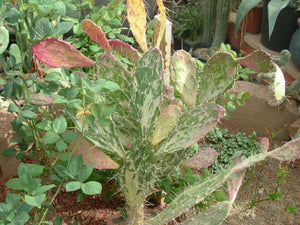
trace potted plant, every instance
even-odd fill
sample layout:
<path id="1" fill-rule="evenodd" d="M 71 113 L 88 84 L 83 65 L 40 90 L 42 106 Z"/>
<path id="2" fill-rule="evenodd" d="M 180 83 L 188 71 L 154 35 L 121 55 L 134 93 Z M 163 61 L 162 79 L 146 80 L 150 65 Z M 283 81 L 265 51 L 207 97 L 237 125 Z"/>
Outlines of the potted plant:
<path id="1" fill-rule="evenodd" d="M 189 51 L 195 44 L 201 40 L 201 36 L 203 25 L 203 17 L 201 13 L 199 13 L 199 3 L 193 0 L 189 0 L 187 4 L 183 5 L 178 5 L 178 7 L 174 1 L 172 7 L 174 9 L 174 13 L 173 18 L 174 24 L 173 28 L 174 38 L 174 50 L 183 49 Z"/>
<path id="2" fill-rule="evenodd" d="M 300 68 L 300 19 L 298 19 L 298 23 L 299 27 L 298 28 L 294 33 L 292 37 L 290 42 L 289 49 L 291 53 L 291 57 L 294 63 L 297 67 L 299 70 Z"/>
<path id="3" fill-rule="evenodd" d="M 283 50 L 288 48 L 291 37 L 294 32 L 297 28 L 297 18 L 299 17 L 300 13 L 295 10 L 299 7 L 299 0 L 255 0 L 251 1 L 243 0 L 242 1 L 238 8 L 235 29 L 236 33 L 242 21 L 251 9 L 252 9 L 257 5 L 263 2 L 264 6 L 263 18 L 262 23 L 262 30 L 261 41 L 263 45 L 272 50 L 279 51 Z"/>

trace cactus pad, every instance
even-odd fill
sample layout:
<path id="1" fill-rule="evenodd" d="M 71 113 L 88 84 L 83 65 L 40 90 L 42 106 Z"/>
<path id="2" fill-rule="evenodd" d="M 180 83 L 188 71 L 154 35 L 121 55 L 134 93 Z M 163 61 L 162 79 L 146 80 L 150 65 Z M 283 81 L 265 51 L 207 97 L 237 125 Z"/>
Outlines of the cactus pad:
<path id="1" fill-rule="evenodd" d="M 117 39 L 114 39 L 109 41 L 110 46 L 122 56 L 136 63 L 140 60 L 141 56 L 139 52 L 137 50 L 127 43 L 121 41 Z"/>
<path id="2" fill-rule="evenodd" d="M 203 210 L 199 213 L 190 218 L 186 221 L 183 222 L 182 225 L 221 225 L 222 223 L 230 213 L 232 207 L 232 203 L 229 201 L 221 201 L 223 202 L 219 202 L 214 205 L 207 208 Z"/>
<path id="3" fill-rule="evenodd" d="M 198 103 L 208 102 L 224 92 L 233 82 L 236 75 L 236 65 L 235 60 L 230 53 L 222 52 L 218 52 L 208 60 L 208 61 L 204 66 L 202 74 L 200 78 L 199 87 Z"/>
<path id="4" fill-rule="evenodd" d="M 63 67 L 70 68 L 75 67 L 94 66 L 95 62 L 83 55 L 83 54 L 70 44 L 64 41 L 54 38 L 48 38 L 37 44 L 33 45 L 32 50 L 33 54 L 35 55 L 38 60 L 44 63 L 49 66 L 57 68 L 58 67 Z"/>
<path id="5" fill-rule="evenodd" d="M 286 143 L 282 146 L 272 151 L 267 153 L 267 156 L 273 158 L 277 159 L 281 161 L 292 161 L 297 159 L 300 158 L 300 138 L 298 138 Z"/>
<path id="6" fill-rule="evenodd" d="M 183 162 L 183 166 L 190 167 L 188 168 L 198 169 L 207 168 L 210 166 L 217 160 L 219 153 L 215 150 L 211 148 L 203 148 L 198 154 L 187 160 Z"/>
<path id="7" fill-rule="evenodd" d="M 81 25 L 86 34 L 90 37 L 90 39 L 94 41 L 104 48 L 108 53 L 110 50 L 110 46 L 108 41 L 106 37 L 104 32 L 102 31 L 101 27 L 96 24 L 92 21 L 88 19 L 84 19 L 81 23 Z"/>
<path id="8" fill-rule="evenodd" d="M 146 39 L 146 16 L 147 16 L 144 5 L 143 0 L 128 0 L 127 3 L 127 16 L 130 27 L 131 30 L 136 40 L 144 52 L 148 50 Z"/>
<path id="9" fill-rule="evenodd" d="M 188 148 L 194 144 L 203 137 L 211 130 L 215 127 L 222 117 L 224 113 L 224 108 L 216 104 L 208 104 L 206 105 L 198 106 L 184 113 L 180 118 L 177 126 L 173 130 L 173 131 L 169 136 L 163 143 L 158 151 L 158 154 L 165 153 L 171 154 L 177 151 Z"/>
<path id="10" fill-rule="evenodd" d="M 136 70 L 134 75 L 133 84 L 133 90 L 131 104 L 136 119 L 140 127 L 140 132 L 141 138 L 148 137 L 150 140 L 152 137 L 151 132 L 154 128 L 156 117 L 159 113 L 161 103 L 163 95 L 163 72 L 162 57 L 161 52 L 157 49 L 153 48 L 146 52 L 143 56 L 139 62 Z"/>
<path id="11" fill-rule="evenodd" d="M 245 67 L 247 67 L 252 70 L 259 73 L 265 73 L 269 72 L 272 68 L 272 64 L 270 55 L 262 51 L 256 50 L 244 57 L 237 59 L 237 61 L 235 61 Z"/>
<path id="12" fill-rule="evenodd" d="M 197 76 L 197 67 L 190 54 L 189 54 L 183 50 L 180 50 L 175 52 L 171 58 L 170 66 L 171 78 L 173 82 L 175 85 L 175 90 L 181 95 L 182 99 L 186 104 L 190 106 L 194 106 L 196 105 L 198 88 L 196 76 Z"/>
<path id="13" fill-rule="evenodd" d="M 77 139 L 77 141 L 73 143 L 70 147 L 70 149 L 76 148 L 74 155 L 81 154 L 83 155 L 84 163 L 87 164 L 92 163 L 94 167 L 95 168 L 100 170 L 105 169 L 115 169 L 119 168 L 119 165 L 108 156 L 100 150 L 100 149 L 93 145 L 81 136 L 81 137 Z"/>
<path id="14" fill-rule="evenodd" d="M 180 107 L 176 105 L 169 105 L 162 109 L 161 111 L 156 122 L 156 125 L 153 138 L 152 140 L 152 144 L 155 145 L 157 144 L 167 137 L 174 127 L 176 127 L 178 121 L 181 113 Z"/>

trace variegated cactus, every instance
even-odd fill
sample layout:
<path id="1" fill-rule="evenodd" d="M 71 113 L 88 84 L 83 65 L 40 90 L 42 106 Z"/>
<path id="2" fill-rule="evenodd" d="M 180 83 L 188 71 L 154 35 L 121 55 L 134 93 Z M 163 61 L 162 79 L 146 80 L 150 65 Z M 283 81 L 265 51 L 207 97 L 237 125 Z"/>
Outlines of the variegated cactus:
<path id="1" fill-rule="evenodd" d="M 127 224 L 139 225 L 148 224 L 157 225 L 164 224 L 174 219 L 201 201 L 228 180 L 230 201 L 222 202 L 212 206 L 186 220 L 181 224 L 221 224 L 229 213 L 243 178 L 245 170 L 250 166 L 268 157 L 276 158 L 280 160 L 293 160 L 299 157 L 300 139 L 295 140 L 271 152 L 264 152 L 237 163 L 230 168 L 215 175 L 209 176 L 201 182 L 189 187 L 176 197 L 170 205 L 153 217 L 146 217 L 144 211 L 146 198 L 154 191 L 154 184 L 161 176 L 169 173 L 180 163 L 196 168 L 208 167 L 213 162 L 217 155 L 213 149 L 207 149 L 190 159 L 189 148 L 216 126 L 224 114 L 224 109 L 214 102 L 215 98 L 231 86 L 236 76 L 236 67 L 239 62 L 243 63 L 243 59 L 236 59 L 229 53 L 219 52 L 209 59 L 199 78 L 197 74 L 195 62 L 188 53 L 181 51 L 176 52 L 171 58 L 170 65 L 171 81 L 165 82 L 164 59 L 159 48 L 148 48 L 144 36 L 144 7 L 140 7 L 141 1 L 130 0 L 128 4 L 129 21 L 133 34 L 141 47 L 142 53 L 128 45 L 117 40 L 108 41 L 101 29 L 91 21 L 85 19 L 82 23 L 84 29 L 91 39 L 100 44 L 107 52 L 100 56 L 97 63 L 87 58 L 68 44 L 62 41 L 51 39 L 46 39 L 33 47 L 33 53 L 43 62 L 51 66 L 62 67 L 95 66 L 98 78 L 105 78 L 118 83 L 122 90 L 102 97 L 118 105 L 110 118 L 112 123 L 104 125 L 97 122 L 91 125 L 83 124 L 80 119 L 73 116 L 74 123 L 82 133 L 84 137 L 109 155 L 113 155 L 116 162 L 120 165 L 118 178 L 126 200 Z M 257 52 L 251 62 L 252 69 L 265 70 L 271 69 L 272 65 L 269 60 L 263 61 L 258 59 L 265 54 Z M 111 48 L 136 63 L 133 74 L 111 52 Z M 143 22 L 135 21 L 134 15 L 139 15 Z M 158 42 L 153 46 L 161 46 Z M 158 0 L 161 11 L 161 1 Z M 163 38 L 157 38 L 159 43 Z"/>

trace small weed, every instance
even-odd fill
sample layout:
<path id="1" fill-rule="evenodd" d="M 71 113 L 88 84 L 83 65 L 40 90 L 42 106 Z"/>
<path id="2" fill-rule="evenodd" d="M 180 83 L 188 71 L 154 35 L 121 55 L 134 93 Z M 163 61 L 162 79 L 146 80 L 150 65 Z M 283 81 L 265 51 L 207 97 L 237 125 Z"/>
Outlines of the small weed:
<path id="1" fill-rule="evenodd" d="M 289 213 L 295 214 L 300 208 L 300 207 L 295 206 L 295 204 L 293 203 L 285 207 L 286 211 L 291 212 Z"/>

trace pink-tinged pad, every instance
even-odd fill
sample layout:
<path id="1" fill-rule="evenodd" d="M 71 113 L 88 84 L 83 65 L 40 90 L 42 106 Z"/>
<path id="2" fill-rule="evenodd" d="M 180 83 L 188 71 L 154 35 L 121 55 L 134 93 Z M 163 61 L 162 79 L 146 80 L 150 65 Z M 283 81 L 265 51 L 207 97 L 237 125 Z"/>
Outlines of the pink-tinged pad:
<path id="1" fill-rule="evenodd" d="M 246 57 L 239 58 L 235 61 L 238 63 L 245 67 L 246 67 L 256 72 L 260 73 L 266 73 L 270 71 L 273 67 L 271 57 L 266 53 L 262 51 L 258 50 L 257 50 L 245 56 Z"/>
<path id="2" fill-rule="evenodd" d="M 297 138 L 286 143 L 282 146 L 272 151 L 267 153 L 267 156 L 273 158 L 277 159 L 281 161 L 293 161 L 300 158 L 300 138 Z"/>
<path id="3" fill-rule="evenodd" d="M 54 38 L 48 38 L 41 41 L 40 43 L 33 45 L 32 50 L 33 54 L 35 55 L 38 60 L 51 67 L 67 67 L 65 68 L 79 67 L 92 66 L 96 63 L 94 61 L 83 55 L 83 54 L 70 44 L 64 41 Z"/>
<path id="4" fill-rule="evenodd" d="M 119 165 L 103 152 L 97 147 L 92 144 L 82 137 L 79 137 L 77 141 L 73 143 L 70 147 L 71 149 L 76 148 L 74 155 L 82 154 L 84 161 L 85 164 L 93 163 L 94 168 L 101 170 L 104 169 L 115 169 L 119 168 Z"/>
<path id="5" fill-rule="evenodd" d="M 183 162 L 183 165 L 190 168 L 197 169 L 207 168 L 210 166 L 217 160 L 219 153 L 215 150 L 211 148 L 205 148 L 198 153 L 198 154 L 191 158 Z"/>
<path id="6" fill-rule="evenodd" d="M 141 56 L 139 52 L 137 50 L 127 43 L 121 41 L 117 39 L 114 39 L 109 41 L 110 46 L 122 56 L 130 60 L 131 61 L 136 62 L 136 63 L 140 60 Z"/>
<path id="7" fill-rule="evenodd" d="M 260 141 L 260 145 L 263 151 L 264 152 L 268 152 L 269 148 L 269 139 L 265 137 L 263 137 Z"/>
<path id="8" fill-rule="evenodd" d="M 237 194 L 242 184 L 243 180 L 245 176 L 246 169 L 244 169 L 244 170 L 236 172 L 233 172 L 229 179 L 227 183 L 228 185 L 228 189 L 229 195 L 231 202 L 234 202 L 237 196 Z M 239 159 L 235 162 L 237 163 L 241 161 L 243 159 Z"/>
<path id="9" fill-rule="evenodd" d="M 84 19 L 81 23 L 81 25 L 86 34 L 94 41 L 104 48 L 108 53 L 110 50 L 110 46 L 105 34 L 102 30 L 101 27 L 96 24 L 92 21 L 88 19 Z"/>

